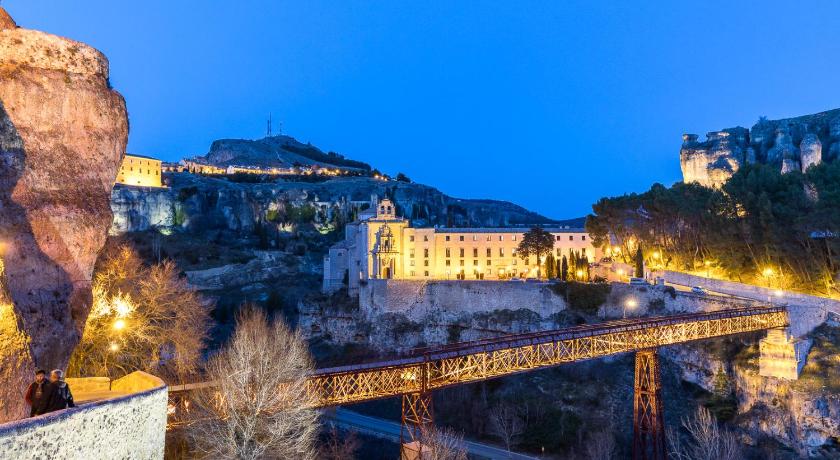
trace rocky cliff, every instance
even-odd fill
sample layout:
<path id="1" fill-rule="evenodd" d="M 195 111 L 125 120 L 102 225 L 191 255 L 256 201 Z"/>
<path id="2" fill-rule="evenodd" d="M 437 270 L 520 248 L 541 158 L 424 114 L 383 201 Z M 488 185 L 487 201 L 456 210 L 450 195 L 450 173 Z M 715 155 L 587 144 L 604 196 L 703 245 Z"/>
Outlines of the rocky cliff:
<path id="1" fill-rule="evenodd" d="M 232 165 L 271 168 L 290 168 L 296 166 L 304 166 L 339 167 L 345 169 L 370 170 L 370 166 L 365 163 L 348 159 L 341 155 L 334 152 L 324 152 L 310 144 L 304 144 L 289 136 L 279 135 L 256 140 L 234 139 L 221 139 L 213 142 L 208 153 L 204 156 L 195 158 L 200 162 L 221 167 Z"/>
<path id="2" fill-rule="evenodd" d="M 103 244 L 111 221 L 110 192 L 127 139 L 128 125 L 124 99 L 108 85 L 108 60 L 96 50 L 78 42 L 36 31 L 18 28 L 0 7 L 0 249 L 4 268 L 0 311 L 3 328 L 16 331 L 18 347 L 0 347 L 0 379 L 4 384 L 0 394 L 0 421 L 23 416 L 22 393 L 34 367 L 63 368 L 78 341 L 91 304 L 91 280 L 94 263 Z"/>
<path id="3" fill-rule="evenodd" d="M 218 178 L 182 173 L 167 174 L 168 189 L 155 189 L 117 186 L 113 189 L 111 200 L 114 217 L 111 233 L 118 234 L 155 228 L 165 231 L 185 231 L 226 230 L 242 234 L 256 232 L 261 225 L 288 231 L 288 225 L 305 217 L 293 211 L 309 207 L 313 212 L 310 220 L 326 230 L 338 221 L 350 219 L 357 210 L 368 203 L 372 195 L 391 197 L 398 207 L 398 213 L 410 219 L 416 226 L 437 225 L 487 227 L 537 223 L 553 223 L 550 219 L 505 201 L 457 199 L 447 196 L 435 188 L 419 184 L 394 181 L 386 182 L 365 177 L 340 177 L 318 182 L 298 182 L 279 179 L 262 183 L 241 183 Z M 567 222 L 567 224 L 580 226 L 581 222 Z"/>
<path id="4" fill-rule="evenodd" d="M 708 133 L 705 141 L 699 141 L 697 134 L 685 134 L 680 152 L 680 159 L 684 182 L 697 182 L 708 187 L 718 187 L 744 164 L 759 163 L 771 165 L 783 172 L 798 170 L 804 171 L 812 165 L 836 160 L 840 155 L 840 108 L 828 111 L 794 118 L 775 120 L 760 119 L 749 131 L 741 126 Z"/>

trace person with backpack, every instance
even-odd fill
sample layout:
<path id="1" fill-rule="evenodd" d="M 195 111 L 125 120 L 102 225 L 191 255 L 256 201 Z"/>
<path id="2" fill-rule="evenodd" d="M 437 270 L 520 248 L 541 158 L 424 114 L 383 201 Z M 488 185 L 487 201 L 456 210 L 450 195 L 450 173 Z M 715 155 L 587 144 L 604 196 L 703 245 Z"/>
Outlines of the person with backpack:
<path id="1" fill-rule="evenodd" d="M 54 388 L 49 405 L 48 412 L 50 412 L 75 407 L 72 394 L 69 385 L 63 380 L 63 371 L 56 369 L 50 373 L 50 383 Z"/>

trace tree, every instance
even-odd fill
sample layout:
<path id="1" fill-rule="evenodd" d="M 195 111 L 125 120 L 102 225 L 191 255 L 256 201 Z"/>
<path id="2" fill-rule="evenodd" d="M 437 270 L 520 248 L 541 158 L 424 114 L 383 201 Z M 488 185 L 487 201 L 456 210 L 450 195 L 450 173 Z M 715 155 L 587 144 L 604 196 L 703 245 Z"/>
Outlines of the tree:
<path id="1" fill-rule="evenodd" d="M 280 319 L 270 323 L 262 311 L 248 307 L 239 315 L 235 331 L 228 345 L 210 360 L 207 366 L 207 378 L 217 384 L 198 391 L 195 395 L 193 415 L 194 422 L 187 427 L 198 455 L 207 458 L 234 458 L 238 459 L 281 458 L 314 459 L 317 453 L 315 446 L 319 427 L 317 410 L 313 409 L 318 399 L 306 389 L 306 377 L 313 369 L 313 363 L 306 344 L 298 333 L 291 331 Z"/>
<path id="2" fill-rule="evenodd" d="M 318 458 L 328 460 L 344 460 L 354 458 L 354 454 L 360 444 L 355 431 L 348 431 L 342 434 L 336 429 L 335 425 L 333 425 L 325 442 L 322 443 L 318 449 Z"/>
<path id="3" fill-rule="evenodd" d="M 517 248 L 517 253 L 520 258 L 527 261 L 530 256 L 535 256 L 537 260 L 537 277 L 540 278 L 540 268 L 542 255 L 549 253 L 553 249 L 554 243 L 554 236 L 540 227 L 535 226 L 525 233 Z"/>
<path id="4" fill-rule="evenodd" d="M 525 427 L 522 419 L 513 407 L 507 404 L 502 404 L 492 408 L 489 415 L 490 421 L 490 432 L 501 440 L 505 446 L 506 450 L 509 452 L 523 432 Z"/>
<path id="5" fill-rule="evenodd" d="M 568 281 L 569 264 L 568 263 L 567 257 L 564 255 L 561 260 L 561 264 L 560 277 L 562 281 Z"/>
<path id="6" fill-rule="evenodd" d="M 635 274 L 634 272 L 635 277 L 640 278 L 644 278 L 644 259 L 642 251 L 641 246 L 639 246 L 634 257 L 634 266 Z"/>
<path id="7" fill-rule="evenodd" d="M 153 373 L 169 381 L 193 374 L 197 367 L 209 326 L 209 315 L 203 299 L 179 275 L 179 271 L 173 262 L 167 260 L 152 266 L 146 266 L 129 246 L 121 246 L 104 256 L 96 266 L 93 284 L 94 303 L 86 322 L 82 339 L 72 355 L 68 368 L 68 376 L 106 376 L 117 378 L 137 370 Z"/>
<path id="8" fill-rule="evenodd" d="M 410 178 L 407 177 L 404 173 L 400 172 L 401 173 L 398 173 L 396 177 L 396 181 L 410 183 L 412 182 Z"/>
<path id="9" fill-rule="evenodd" d="M 450 428 L 438 428 L 433 425 L 429 425 L 421 429 L 422 453 L 420 457 L 424 460 L 467 460 L 467 451 L 463 441 L 463 436 Z"/>
<path id="10" fill-rule="evenodd" d="M 556 273 L 555 271 L 556 265 L 555 260 L 553 255 L 549 251 L 549 253 L 546 257 L 545 263 L 546 271 L 546 278 L 551 279 L 556 277 Z"/>
<path id="11" fill-rule="evenodd" d="M 707 409 L 700 406 L 692 418 L 682 418 L 682 426 L 685 430 L 688 438 L 687 442 L 683 443 L 683 439 L 677 431 L 670 428 L 667 432 L 668 443 L 671 449 L 670 455 L 674 458 L 680 460 L 739 460 L 743 457 L 738 439 L 732 432 L 720 429 L 717 422 Z"/>

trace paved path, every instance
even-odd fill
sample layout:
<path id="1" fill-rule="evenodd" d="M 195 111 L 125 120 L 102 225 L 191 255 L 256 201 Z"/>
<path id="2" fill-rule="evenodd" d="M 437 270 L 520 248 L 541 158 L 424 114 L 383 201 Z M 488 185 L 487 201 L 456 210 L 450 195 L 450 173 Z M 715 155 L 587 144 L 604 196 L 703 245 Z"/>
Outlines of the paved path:
<path id="1" fill-rule="evenodd" d="M 399 442 L 400 432 L 400 423 L 364 415 L 342 408 L 337 408 L 334 413 L 324 412 L 327 416 L 333 419 L 338 425 L 366 434 L 388 439 Z M 538 458 L 513 452 L 509 453 L 503 449 L 485 444 L 469 441 L 464 441 L 467 450 L 470 455 L 480 458 L 495 460 L 536 460 Z"/>

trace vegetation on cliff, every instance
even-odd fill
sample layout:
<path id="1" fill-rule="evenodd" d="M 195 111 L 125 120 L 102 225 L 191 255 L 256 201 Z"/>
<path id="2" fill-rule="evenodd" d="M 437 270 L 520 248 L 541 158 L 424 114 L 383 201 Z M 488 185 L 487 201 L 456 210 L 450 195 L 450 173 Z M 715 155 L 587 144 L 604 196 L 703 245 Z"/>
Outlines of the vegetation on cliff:
<path id="1" fill-rule="evenodd" d="M 671 188 L 655 183 L 648 192 L 601 199 L 593 207 L 593 213 L 587 217 L 586 228 L 598 246 L 608 246 L 610 234 L 618 239 L 625 262 L 630 262 L 629 256 L 641 245 L 649 265 L 653 267 L 715 274 L 737 280 L 778 288 L 797 288 L 824 294 L 838 294 L 835 277 L 840 265 L 840 162 L 815 165 L 804 174 L 795 171 L 785 174 L 761 164 L 743 166 L 718 191 L 695 184 L 676 183 Z"/>

